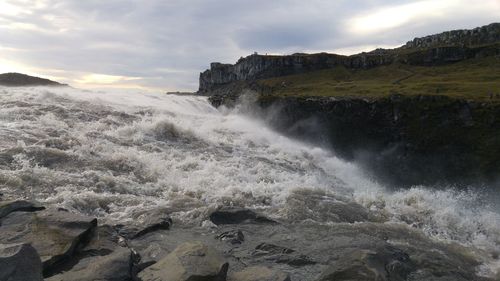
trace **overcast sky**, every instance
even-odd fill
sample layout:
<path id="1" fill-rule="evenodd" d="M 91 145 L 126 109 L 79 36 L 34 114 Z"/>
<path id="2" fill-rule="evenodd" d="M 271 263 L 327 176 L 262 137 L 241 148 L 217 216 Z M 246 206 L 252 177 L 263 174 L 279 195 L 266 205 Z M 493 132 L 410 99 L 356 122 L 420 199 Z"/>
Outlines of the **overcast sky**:
<path id="1" fill-rule="evenodd" d="M 139 87 L 160 90 L 196 90 L 198 86 L 198 75 L 213 61 L 233 63 L 240 57 L 254 52 L 280 54 L 290 54 L 296 52 L 332 52 L 347 54 L 371 50 L 378 47 L 392 47 L 400 45 L 413 38 L 452 29 L 472 28 L 500 20 L 500 0 L 469 1 L 465 0 L 307 0 L 137 0 L 0 0 L 0 72 L 14 71 L 47 77 L 79 87 Z"/>

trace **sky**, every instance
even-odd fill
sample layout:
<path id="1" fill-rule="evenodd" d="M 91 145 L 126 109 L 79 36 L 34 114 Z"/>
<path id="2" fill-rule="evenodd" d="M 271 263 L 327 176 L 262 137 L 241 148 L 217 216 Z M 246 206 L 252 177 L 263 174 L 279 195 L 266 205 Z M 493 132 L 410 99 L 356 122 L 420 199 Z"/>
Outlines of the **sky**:
<path id="1" fill-rule="evenodd" d="M 198 74 L 209 67 L 210 62 L 234 63 L 241 57 L 255 52 L 273 54 L 290 54 L 298 52 L 330 52 L 348 55 L 381 47 L 388 48 L 400 46 L 413 38 L 455 29 L 473 28 L 494 22 L 500 22 L 500 0 L 323 0 L 139 0 L 0 0 L 0 72 L 20 72 L 52 79 L 81 88 L 100 88 L 107 87 L 148 89 L 158 91 L 195 91 L 198 87 Z"/>

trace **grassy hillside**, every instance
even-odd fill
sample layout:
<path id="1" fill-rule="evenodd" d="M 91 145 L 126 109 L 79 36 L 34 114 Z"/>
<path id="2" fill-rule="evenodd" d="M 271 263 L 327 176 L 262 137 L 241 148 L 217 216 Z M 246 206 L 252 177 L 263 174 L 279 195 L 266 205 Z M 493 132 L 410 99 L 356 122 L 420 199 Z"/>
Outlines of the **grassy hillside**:
<path id="1" fill-rule="evenodd" d="M 258 83 L 264 86 L 269 87 L 273 94 L 284 96 L 322 96 L 345 97 L 361 97 L 372 98 L 383 97 L 391 94 L 414 95 L 445 95 L 460 98 L 494 102 L 500 102 L 500 57 L 494 56 L 480 59 L 471 59 L 452 64 L 440 66 L 414 66 L 396 63 L 391 65 L 377 67 L 372 69 L 351 70 L 341 67 L 295 75 L 259 80 Z M 493 100 L 489 97 L 493 93 Z"/>

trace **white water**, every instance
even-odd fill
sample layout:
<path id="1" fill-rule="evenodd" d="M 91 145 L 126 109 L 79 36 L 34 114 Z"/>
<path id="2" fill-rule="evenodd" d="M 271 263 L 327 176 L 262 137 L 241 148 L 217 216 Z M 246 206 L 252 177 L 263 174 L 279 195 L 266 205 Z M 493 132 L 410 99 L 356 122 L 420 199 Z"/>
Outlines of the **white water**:
<path id="1" fill-rule="evenodd" d="M 418 229 L 434 239 L 450 242 L 457 242 L 483 254 L 485 265 L 481 269 L 485 274 L 499 269 L 498 254 L 500 250 L 500 214 L 480 192 L 420 187 L 397 191 L 390 191 L 365 177 L 356 166 L 335 157 L 331 152 L 295 141 L 274 132 L 258 121 L 232 111 L 221 112 L 211 107 L 204 97 L 191 97 L 118 91 L 114 92 L 95 92 L 64 88 L 0 88 L 0 190 L 6 198 L 22 196 L 98 217 L 103 221 L 112 222 L 132 220 L 147 209 L 165 208 L 176 220 L 199 225 L 209 212 L 221 204 L 261 208 L 271 216 L 286 219 L 289 196 L 317 196 L 327 204 L 357 202 L 370 210 L 377 221 L 388 223 L 402 223 Z M 333 217 L 316 213 L 319 209 L 312 208 L 301 211 L 300 219 L 315 220 L 319 223 L 330 223 Z"/>

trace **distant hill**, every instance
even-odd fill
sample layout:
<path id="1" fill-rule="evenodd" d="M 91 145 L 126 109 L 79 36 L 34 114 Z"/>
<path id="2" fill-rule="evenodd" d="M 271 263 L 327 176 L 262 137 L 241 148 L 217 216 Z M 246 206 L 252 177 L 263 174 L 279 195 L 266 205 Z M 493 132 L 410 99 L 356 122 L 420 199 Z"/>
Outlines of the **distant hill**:
<path id="1" fill-rule="evenodd" d="M 0 75 L 0 85 L 5 86 L 19 87 L 20 86 L 67 86 L 66 84 L 62 84 L 54 81 L 42 78 L 27 75 L 19 73 L 5 73 Z"/>

